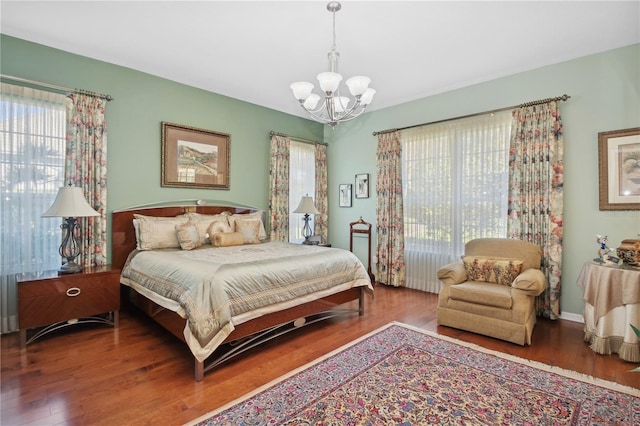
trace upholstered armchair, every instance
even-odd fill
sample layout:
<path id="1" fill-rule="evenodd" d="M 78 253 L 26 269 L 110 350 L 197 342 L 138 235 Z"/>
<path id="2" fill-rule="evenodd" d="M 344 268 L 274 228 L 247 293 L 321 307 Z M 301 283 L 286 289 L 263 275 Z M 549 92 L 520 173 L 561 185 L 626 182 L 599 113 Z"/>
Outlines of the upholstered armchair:
<path id="1" fill-rule="evenodd" d="M 483 238 L 469 241 L 465 246 L 465 253 L 462 257 L 462 261 L 449 264 L 439 269 L 438 277 L 443 283 L 439 295 L 437 314 L 438 324 L 489 336 L 521 345 L 531 344 L 531 336 L 536 322 L 535 297 L 542 293 L 546 285 L 545 276 L 540 269 L 541 259 L 541 248 L 532 243 L 511 239 Z"/>

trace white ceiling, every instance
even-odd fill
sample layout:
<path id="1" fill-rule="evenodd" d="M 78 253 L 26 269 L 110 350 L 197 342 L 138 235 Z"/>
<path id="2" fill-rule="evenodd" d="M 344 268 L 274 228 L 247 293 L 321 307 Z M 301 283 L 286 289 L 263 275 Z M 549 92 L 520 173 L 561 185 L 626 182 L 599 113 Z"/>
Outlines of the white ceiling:
<path id="1" fill-rule="evenodd" d="M 0 31 L 5 34 L 137 70 L 295 115 L 303 115 L 289 88 L 290 83 L 303 80 L 317 83 L 315 75 L 327 69 L 327 55 L 332 43 L 332 15 L 326 9 L 326 1 L 18 1 L 0 0 Z M 469 85 L 599 52 L 640 42 L 640 1 L 347 1 L 336 15 L 336 44 L 341 56 L 339 71 L 345 79 L 356 74 L 369 76 L 377 93 L 369 110 L 383 108 Z"/>

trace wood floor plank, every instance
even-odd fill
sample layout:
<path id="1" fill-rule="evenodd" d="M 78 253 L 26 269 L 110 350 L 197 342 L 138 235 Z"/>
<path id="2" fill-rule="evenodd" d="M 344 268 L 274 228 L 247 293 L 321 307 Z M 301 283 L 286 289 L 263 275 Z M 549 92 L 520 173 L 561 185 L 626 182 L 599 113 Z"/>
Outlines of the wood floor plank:
<path id="1" fill-rule="evenodd" d="M 72 327 L 34 342 L 24 352 L 19 349 L 18 334 L 2 335 L 0 343 L 2 373 L 0 423 L 10 425 L 47 425 L 181 424 L 223 405 L 343 345 L 392 321 L 398 321 L 509 354 L 613 381 L 640 389 L 640 373 L 629 373 L 635 365 L 622 361 L 615 355 L 607 356 L 595 354 L 583 340 L 582 324 L 567 321 L 539 319 L 534 332 L 532 345 L 524 347 L 451 328 L 438 326 L 436 317 L 437 295 L 411 290 L 377 286 L 374 298 L 367 298 L 365 316 L 353 315 L 310 326 L 274 340 L 206 374 L 203 382 L 193 381 L 194 364 L 185 345 L 148 319 L 135 313 L 122 312 L 119 330 L 100 325 Z"/>

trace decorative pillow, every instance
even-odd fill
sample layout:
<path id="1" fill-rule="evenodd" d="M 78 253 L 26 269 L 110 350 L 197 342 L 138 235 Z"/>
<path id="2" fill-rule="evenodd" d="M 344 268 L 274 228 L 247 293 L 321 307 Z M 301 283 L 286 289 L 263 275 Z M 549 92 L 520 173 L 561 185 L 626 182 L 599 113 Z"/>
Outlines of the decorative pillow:
<path id="1" fill-rule="evenodd" d="M 197 226 L 191 222 L 187 222 L 187 223 L 175 226 L 177 236 L 180 246 L 184 250 L 190 250 L 194 249 L 203 245 L 203 242 L 200 237 Z"/>
<path id="2" fill-rule="evenodd" d="M 479 256 L 462 256 L 462 260 L 464 265 L 468 280 L 495 283 L 503 285 L 510 286 L 514 280 L 521 272 L 523 261 L 521 260 L 505 258 L 495 258 Z"/>
<path id="3" fill-rule="evenodd" d="M 222 222 L 229 225 L 228 218 L 231 214 L 230 212 L 223 212 L 219 214 L 209 215 L 197 213 L 188 213 L 187 215 L 191 222 L 195 223 L 198 229 L 198 232 L 203 243 L 209 243 L 211 233 L 208 232 L 208 229 L 212 222 Z"/>
<path id="4" fill-rule="evenodd" d="M 260 243 L 259 234 L 260 227 L 261 225 L 261 221 L 255 220 L 248 220 L 236 219 L 234 223 L 235 223 L 235 231 L 241 233 L 244 239 L 244 243 L 251 244 Z"/>
<path id="5" fill-rule="evenodd" d="M 229 224 L 225 221 L 214 221 L 213 223 L 212 221 L 206 231 L 209 236 L 209 238 L 211 238 L 217 233 L 229 233 L 233 232 L 233 231 Z"/>
<path id="6" fill-rule="evenodd" d="M 218 233 L 214 234 L 211 238 L 212 244 L 215 247 L 222 247 L 240 245 L 244 245 L 244 239 L 243 235 L 239 232 L 233 232 L 229 233 Z"/>
<path id="7" fill-rule="evenodd" d="M 135 214 L 134 219 L 137 223 L 138 250 L 149 250 L 165 248 L 180 248 L 180 244 L 177 237 L 175 226 L 187 223 L 188 219 L 187 215 L 182 215 L 174 217 L 157 217 Z"/>
<path id="8" fill-rule="evenodd" d="M 263 221 L 262 222 L 263 212 L 261 211 L 245 214 L 234 214 L 229 217 L 229 223 L 233 229 L 237 229 L 234 224 L 236 220 L 240 219 L 241 220 L 255 220 L 259 221 L 259 227 L 258 238 L 261 240 L 267 239 L 267 236 Z"/>

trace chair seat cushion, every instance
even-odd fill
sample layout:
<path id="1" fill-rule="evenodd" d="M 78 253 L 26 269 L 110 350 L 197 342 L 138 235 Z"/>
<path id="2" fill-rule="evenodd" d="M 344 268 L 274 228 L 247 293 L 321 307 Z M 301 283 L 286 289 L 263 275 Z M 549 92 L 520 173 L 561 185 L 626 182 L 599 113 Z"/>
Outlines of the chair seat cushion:
<path id="1" fill-rule="evenodd" d="M 453 285 L 449 288 L 449 296 L 451 299 L 505 309 L 511 309 L 513 304 L 511 293 L 511 288 L 503 285 L 484 282 L 468 281 L 464 283 Z"/>

